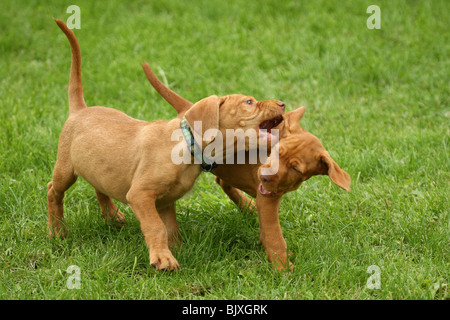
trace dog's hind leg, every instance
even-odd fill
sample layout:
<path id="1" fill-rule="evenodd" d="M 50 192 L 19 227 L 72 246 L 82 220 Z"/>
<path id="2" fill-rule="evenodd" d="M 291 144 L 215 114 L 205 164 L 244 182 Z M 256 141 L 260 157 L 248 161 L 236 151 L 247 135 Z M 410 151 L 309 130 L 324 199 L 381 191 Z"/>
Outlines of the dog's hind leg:
<path id="1" fill-rule="evenodd" d="M 118 228 L 122 227 L 125 223 L 125 217 L 123 213 L 119 210 L 113 201 L 110 197 L 102 193 L 96 189 L 96 193 L 98 202 L 100 206 L 103 217 L 109 221 L 112 221 L 116 223 Z"/>
<path id="2" fill-rule="evenodd" d="M 77 179 L 77 177 L 69 166 L 62 165 L 57 160 L 53 173 L 52 181 L 49 182 L 47 186 L 47 195 L 48 219 L 47 229 L 49 236 L 60 236 L 64 237 L 66 235 L 66 231 L 64 227 L 63 200 L 65 191 L 70 188 Z"/>

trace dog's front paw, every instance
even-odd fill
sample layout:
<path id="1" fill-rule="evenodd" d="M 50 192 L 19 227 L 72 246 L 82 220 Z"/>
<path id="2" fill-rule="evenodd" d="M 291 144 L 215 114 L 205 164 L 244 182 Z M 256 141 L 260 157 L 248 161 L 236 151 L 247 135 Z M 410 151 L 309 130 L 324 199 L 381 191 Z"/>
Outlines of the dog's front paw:
<path id="1" fill-rule="evenodd" d="M 47 233 L 49 238 L 64 238 L 67 236 L 67 232 L 63 224 L 49 224 L 47 227 Z"/>
<path id="2" fill-rule="evenodd" d="M 125 216 L 121 211 L 117 211 L 114 215 L 112 215 L 109 219 L 112 223 L 117 229 L 121 229 L 122 227 L 126 225 L 126 220 Z"/>
<path id="3" fill-rule="evenodd" d="M 179 265 L 177 261 L 173 256 L 169 249 L 156 252 L 150 253 L 150 264 L 153 266 L 158 270 L 171 270 L 169 271 L 175 270 L 179 268 Z"/>
<path id="4" fill-rule="evenodd" d="M 251 215 L 258 211 L 257 210 L 255 201 L 254 201 L 250 199 L 245 199 L 240 202 L 239 205 L 241 211 L 247 212 Z"/>
<path id="5" fill-rule="evenodd" d="M 276 261 L 271 263 L 276 271 L 295 271 L 296 269 L 295 265 L 292 263 L 288 261 L 284 263 L 279 260 Z"/>

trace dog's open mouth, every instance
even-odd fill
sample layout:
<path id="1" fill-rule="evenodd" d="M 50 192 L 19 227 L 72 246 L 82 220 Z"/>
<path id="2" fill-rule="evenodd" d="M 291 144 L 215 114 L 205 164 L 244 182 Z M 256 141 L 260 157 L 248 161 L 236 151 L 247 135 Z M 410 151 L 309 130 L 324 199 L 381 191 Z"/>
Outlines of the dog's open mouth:
<path id="1" fill-rule="evenodd" d="M 277 126 L 283 121 L 283 117 L 280 115 L 278 116 L 273 118 L 262 122 L 259 126 L 259 129 L 263 129 L 268 131 L 269 133 L 271 129 Z"/>
<path id="2" fill-rule="evenodd" d="M 264 132 L 266 136 L 268 141 L 272 141 L 272 139 L 278 140 L 279 134 L 279 132 L 274 132 L 274 134 L 272 134 L 271 130 L 276 127 L 283 122 L 284 118 L 280 115 L 269 120 L 263 121 L 259 126 L 259 130 L 262 130 Z"/>
<path id="3" fill-rule="evenodd" d="M 259 188 L 259 192 L 264 196 L 268 197 L 272 197 L 276 196 L 276 193 L 274 192 L 269 191 L 265 189 L 261 183 L 260 182 Z"/>

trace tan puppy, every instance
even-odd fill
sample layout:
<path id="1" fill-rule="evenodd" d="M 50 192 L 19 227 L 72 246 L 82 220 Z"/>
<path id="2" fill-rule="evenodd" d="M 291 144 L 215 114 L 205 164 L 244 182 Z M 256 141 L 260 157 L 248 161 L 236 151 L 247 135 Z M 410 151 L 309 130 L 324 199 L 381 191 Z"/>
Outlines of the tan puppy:
<path id="1" fill-rule="evenodd" d="M 260 229 L 260 241 L 265 248 L 269 259 L 274 265 L 277 270 L 282 270 L 289 264 L 286 251 L 286 243 L 282 234 L 278 213 L 282 197 L 286 193 L 298 189 L 300 185 L 314 175 L 328 175 L 334 183 L 346 190 L 350 191 L 350 176 L 339 167 L 322 145 L 318 138 L 298 126 L 299 117 L 304 113 L 304 107 L 285 114 L 285 125 L 282 130 L 283 134 L 278 144 L 276 144 L 265 164 L 254 165 L 250 164 L 236 165 L 219 165 L 212 173 L 216 175 L 216 181 L 230 198 L 242 209 L 246 207 L 257 207 Z M 243 194 L 241 190 L 256 198 L 256 204 Z M 277 168 L 277 172 L 271 172 L 270 168 Z M 263 169 L 267 170 L 264 174 Z"/>
<path id="2" fill-rule="evenodd" d="M 350 191 L 350 176 L 337 165 L 322 145 L 319 139 L 299 126 L 299 122 L 305 111 L 304 106 L 283 115 L 285 121 L 272 128 L 281 130 L 280 140 L 265 163 L 251 164 L 228 164 L 220 165 L 211 172 L 217 176 L 215 180 L 229 197 L 242 209 L 255 207 L 255 202 L 243 194 L 241 190 L 256 198 L 256 207 L 258 212 L 260 227 L 260 241 L 265 248 L 269 259 L 279 271 L 289 265 L 286 250 L 286 243 L 283 237 L 279 221 L 278 213 L 282 195 L 288 192 L 295 190 L 305 181 L 315 175 L 328 175 L 334 183 L 346 190 Z M 190 102 L 169 89 L 156 77 L 148 65 L 144 64 L 144 71 L 147 77 L 157 91 L 180 113 L 186 112 L 192 106 Z"/>
<path id="3" fill-rule="evenodd" d="M 64 192 L 81 176 L 95 188 L 103 215 L 107 218 L 123 223 L 124 216 L 113 203 L 112 198 L 130 205 L 139 222 L 149 250 L 150 263 L 158 269 L 176 269 L 179 265 L 169 249 L 169 243 L 179 235 L 175 214 L 174 202 L 191 189 L 195 180 L 202 170 L 199 164 L 174 164 L 172 160 L 172 151 L 179 141 L 172 141 L 171 136 L 175 130 L 180 129 L 181 116 L 169 121 L 156 121 L 151 123 L 134 119 L 117 110 L 103 107 L 87 107 L 84 100 L 81 78 L 81 56 L 78 42 L 73 32 L 60 20 L 55 20 L 69 40 L 72 52 L 72 60 L 69 85 L 69 116 L 62 130 L 59 141 L 57 159 L 54 169 L 52 181 L 48 183 L 48 231 L 50 235 L 65 235 L 63 208 Z M 216 129 L 224 134 L 226 129 L 254 129 L 269 120 L 280 117 L 283 111 L 276 103 L 270 101 L 258 102 L 254 98 L 240 95 L 222 97 L 212 96 L 195 103 L 184 115 L 192 131 L 194 121 L 202 121 L 201 132 L 195 132 L 194 136 L 199 136 L 208 129 Z M 209 142 L 200 140 L 199 144 L 204 148 Z"/>

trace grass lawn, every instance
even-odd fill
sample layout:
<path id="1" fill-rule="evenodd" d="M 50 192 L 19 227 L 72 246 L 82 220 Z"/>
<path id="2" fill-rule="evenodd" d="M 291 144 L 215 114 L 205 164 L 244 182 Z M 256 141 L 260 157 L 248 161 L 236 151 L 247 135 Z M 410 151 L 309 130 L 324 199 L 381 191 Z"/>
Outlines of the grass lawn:
<path id="1" fill-rule="evenodd" d="M 199 1 L 35 1 L 1 1 L 0 22 L 0 299 L 449 299 L 450 257 L 449 181 L 450 177 L 449 140 L 450 41 L 448 27 L 450 7 L 449 1 L 377 1 L 381 11 L 381 30 L 368 30 L 366 22 L 371 1 Z M 283 199 L 279 218 L 296 271 L 279 273 L 272 269 L 260 244 L 257 217 L 239 211 L 214 182 L 214 176 L 202 173 L 192 191 L 177 203 L 177 215 L 182 234 L 182 247 L 175 254 L 182 268 L 176 272 L 158 272 L 149 265 L 148 251 L 138 222 L 127 205 L 117 204 L 127 217 L 127 225 L 119 231 L 102 219 L 93 188 L 81 178 L 67 193 L 64 206 L 69 235 L 66 239 L 47 239 L 46 184 L 51 180 L 59 134 L 68 114 L 67 89 L 71 55 L 67 39 L 51 18 L 69 19 L 66 8 L 73 3 L 81 8 L 81 30 L 75 30 L 82 50 L 84 93 L 87 104 L 113 107 L 142 120 L 171 119 L 176 112 L 149 86 L 140 64 L 145 59 L 170 86 L 192 102 L 213 94 L 245 93 L 260 99 L 281 99 L 291 110 L 305 104 L 306 113 L 300 124 L 319 138 L 336 162 L 352 176 L 352 192 L 348 193 L 335 186 L 326 176 L 313 177 Z M 69 290 L 67 268 L 72 265 L 79 266 L 82 288 Z M 380 290 L 367 287 L 371 265 L 379 267 Z"/>

